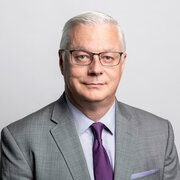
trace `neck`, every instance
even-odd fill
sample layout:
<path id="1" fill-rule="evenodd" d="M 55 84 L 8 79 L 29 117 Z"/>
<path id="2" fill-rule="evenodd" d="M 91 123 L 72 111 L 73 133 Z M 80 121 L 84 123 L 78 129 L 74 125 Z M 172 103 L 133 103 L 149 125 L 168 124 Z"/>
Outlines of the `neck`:
<path id="1" fill-rule="evenodd" d="M 106 114 L 111 107 L 113 105 L 114 101 L 115 98 L 112 99 L 108 101 L 107 100 L 105 101 L 98 101 L 94 102 L 90 101 L 86 101 L 79 99 L 78 100 L 78 101 L 74 98 L 68 94 L 66 94 L 71 103 L 77 108 L 90 119 L 96 122 L 102 117 Z"/>

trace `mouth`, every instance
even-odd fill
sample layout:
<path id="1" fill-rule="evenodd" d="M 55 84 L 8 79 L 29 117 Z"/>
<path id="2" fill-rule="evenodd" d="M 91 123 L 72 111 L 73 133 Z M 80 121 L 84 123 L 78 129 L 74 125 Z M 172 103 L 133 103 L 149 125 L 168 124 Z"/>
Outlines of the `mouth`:
<path id="1" fill-rule="evenodd" d="M 94 82 L 96 83 L 92 82 L 93 83 L 89 82 L 91 83 L 82 83 L 85 85 L 89 87 L 101 87 L 105 85 L 104 83 L 98 83 Z"/>

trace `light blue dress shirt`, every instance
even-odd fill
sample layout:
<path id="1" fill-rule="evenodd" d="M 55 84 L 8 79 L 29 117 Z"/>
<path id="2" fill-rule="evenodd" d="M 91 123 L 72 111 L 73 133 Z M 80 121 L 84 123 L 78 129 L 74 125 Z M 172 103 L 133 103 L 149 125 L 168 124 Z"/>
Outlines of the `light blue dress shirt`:
<path id="1" fill-rule="evenodd" d="M 90 119 L 86 116 L 73 105 L 66 96 L 66 98 L 68 106 L 72 113 L 74 120 L 77 132 L 79 136 L 82 147 L 86 161 L 88 168 L 90 174 L 91 180 L 94 180 L 93 160 L 93 156 L 92 152 L 94 137 L 90 127 L 94 122 L 94 121 Z M 112 106 L 109 110 L 98 122 L 100 122 L 104 124 L 110 131 L 110 132 L 105 129 L 103 129 L 102 134 L 102 141 L 104 148 L 105 148 L 109 158 L 112 167 L 114 170 L 114 165 L 115 145 L 115 101 Z"/>

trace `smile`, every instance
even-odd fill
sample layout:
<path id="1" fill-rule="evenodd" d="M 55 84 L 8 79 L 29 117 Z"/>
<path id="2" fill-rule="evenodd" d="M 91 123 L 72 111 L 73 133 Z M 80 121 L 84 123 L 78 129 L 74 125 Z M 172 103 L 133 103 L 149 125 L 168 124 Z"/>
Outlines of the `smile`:
<path id="1" fill-rule="evenodd" d="M 93 87 L 101 87 L 105 84 L 103 83 L 82 83 L 85 84 L 86 86 Z"/>

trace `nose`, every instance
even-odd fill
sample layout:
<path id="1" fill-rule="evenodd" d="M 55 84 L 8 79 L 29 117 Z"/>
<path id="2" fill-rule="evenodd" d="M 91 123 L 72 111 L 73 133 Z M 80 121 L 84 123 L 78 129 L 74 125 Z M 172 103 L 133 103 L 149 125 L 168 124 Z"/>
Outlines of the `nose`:
<path id="1" fill-rule="evenodd" d="M 88 71 L 89 75 L 93 75 L 96 76 L 104 74 L 103 73 L 103 68 L 101 62 L 100 64 L 99 56 L 98 55 L 94 55 L 93 58 L 93 59 L 90 65 L 89 66 L 89 70 Z"/>

